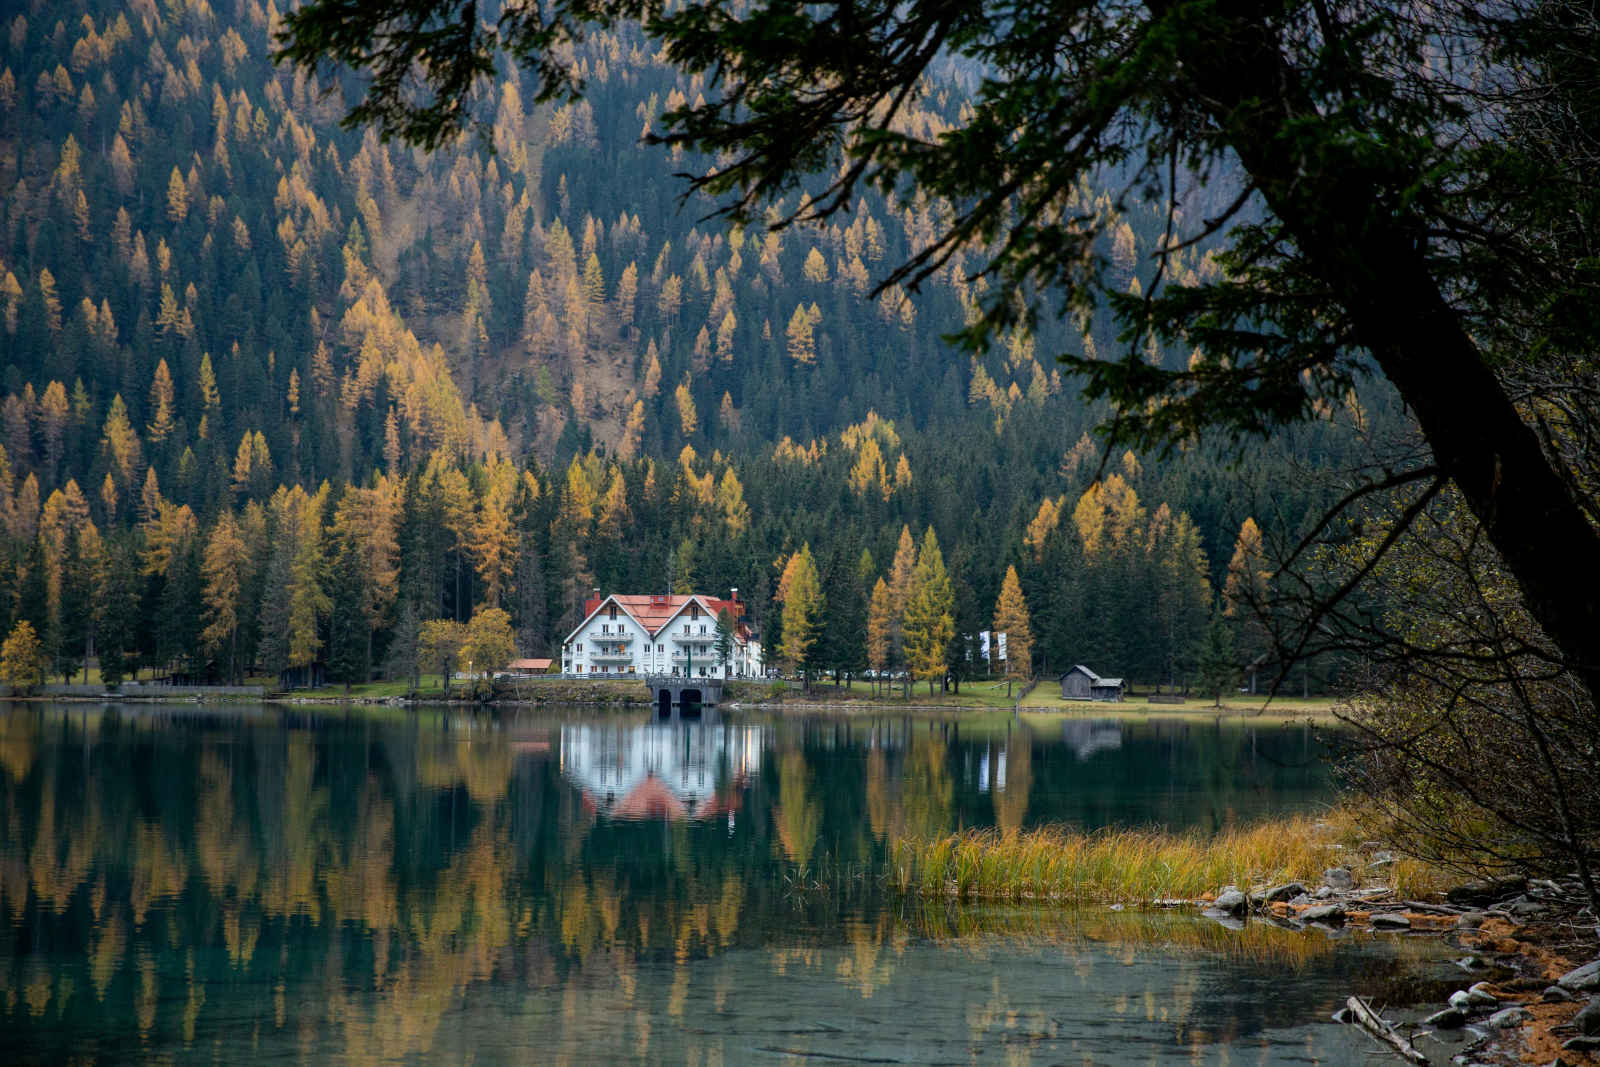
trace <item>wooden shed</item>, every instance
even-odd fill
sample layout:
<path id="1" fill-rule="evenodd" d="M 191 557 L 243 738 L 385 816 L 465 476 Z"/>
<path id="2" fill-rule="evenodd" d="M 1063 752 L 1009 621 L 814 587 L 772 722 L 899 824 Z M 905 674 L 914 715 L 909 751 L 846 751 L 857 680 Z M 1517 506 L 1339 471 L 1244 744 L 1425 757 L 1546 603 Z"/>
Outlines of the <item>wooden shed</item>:
<path id="1" fill-rule="evenodd" d="M 1123 679 L 1102 677 L 1084 665 L 1078 664 L 1060 677 L 1061 695 L 1064 700 L 1086 700 L 1112 702 L 1122 702 L 1125 687 Z"/>

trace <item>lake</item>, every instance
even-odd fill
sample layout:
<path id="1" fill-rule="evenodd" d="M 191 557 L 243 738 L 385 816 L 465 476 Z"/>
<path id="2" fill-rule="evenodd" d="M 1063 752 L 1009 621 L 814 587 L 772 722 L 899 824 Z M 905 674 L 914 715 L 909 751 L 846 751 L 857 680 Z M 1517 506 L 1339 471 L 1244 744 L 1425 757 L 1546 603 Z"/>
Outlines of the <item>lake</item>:
<path id="1" fill-rule="evenodd" d="M 1200 831 L 1327 803 L 1333 789 L 1320 741 L 1303 725 L 1072 719 L 1038 731 L 1004 717 L 753 716 L 679 725 L 573 708 L 498 719 L 455 712 L 0 704 L 0 1063 L 253 1060 L 490 1063 L 1349 1063 L 1372 1049 L 1360 1032 L 1327 1021 L 1351 991 L 1396 1003 L 1445 977 L 1449 947 L 1433 939 L 1221 926 L 1193 915 L 952 905 L 899 898 L 882 881 L 886 839 L 970 827 L 1159 825 Z"/>

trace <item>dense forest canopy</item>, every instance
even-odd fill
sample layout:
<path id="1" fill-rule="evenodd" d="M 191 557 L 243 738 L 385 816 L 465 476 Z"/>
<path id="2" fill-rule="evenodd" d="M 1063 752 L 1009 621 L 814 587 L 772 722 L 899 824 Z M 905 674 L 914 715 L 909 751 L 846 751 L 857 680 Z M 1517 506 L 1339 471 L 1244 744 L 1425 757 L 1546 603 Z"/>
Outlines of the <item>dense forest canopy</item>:
<path id="1" fill-rule="evenodd" d="M 525 655 L 552 651 L 591 589 L 743 589 L 773 653 L 782 649 L 784 576 L 803 549 L 819 572 L 808 668 L 859 671 L 868 665 L 872 588 L 883 579 L 890 609 L 905 611 L 920 546 L 933 530 L 949 585 L 947 666 L 965 671 L 967 636 L 991 627 L 1007 568 L 1017 567 L 1042 669 L 1090 659 L 1149 682 L 1188 682 L 1208 617 L 1231 608 L 1224 595 L 1249 530 L 1295 531 L 1330 492 L 1306 473 L 1352 466 L 1363 435 L 1397 418 L 1385 393 L 1331 397 L 1285 449 L 1187 447 L 1167 457 L 1106 449 L 1086 436 L 1107 410 L 1079 399 L 1051 358 L 1063 350 L 1091 359 L 1126 349 L 1108 307 L 1012 329 L 990 350 L 972 356 L 944 340 L 978 313 L 985 287 L 956 259 L 914 291 L 873 283 L 936 236 L 941 205 L 865 188 L 843 216 L 777 231 L 704 221 L 710 201 L 681 203 L 676 171 L 708 162 L 638 143 L 669 112 L 703 100 L 706 79 L 677 70 L 634 28 L 590 35 L 571 55 L 589 87 L 583 100 L 535 105 L 519 71 L 507 70 L 485 111 L 491 148 L 468 138 L 425 152 L 338 127 L 347 94 L 270 58 L 278 11 L 248 0 L 231 6 L 80 3 L 18 12 L 5 27 L 0 148 L 0 356 L 0 498 L 6 553 L 0 623 L 29 622 L 53 673 L 70 674 L 95 657 L 107 677 L 146 666 L 220 678 L 326 661 L 339 678 L 410 674 L 425 660 L 424 623 L 503 608 Z M 1071 201 L 1104 223 L 1099 250 L 1122 291 L 1140 293 L 1164 220 L 1160 211 L 1082 183 Z M 963 120 L 969 98 L 952 82 L 923 97 L 901 120 L 932 135 Z M 1196 283 L 1219 276 L 1214 259 L 1197 245 L 1164 268 Z M 1141 339 L 1137 356 L 1152 366 L 1185 367 L 1197 353 Z M 898 613 L 884 655 L 908 666 Z M 1240 624 L 1241 663 L 1264 651 Z M 798 192 L 771 208 L 774 218 L 801 205 Z"/>

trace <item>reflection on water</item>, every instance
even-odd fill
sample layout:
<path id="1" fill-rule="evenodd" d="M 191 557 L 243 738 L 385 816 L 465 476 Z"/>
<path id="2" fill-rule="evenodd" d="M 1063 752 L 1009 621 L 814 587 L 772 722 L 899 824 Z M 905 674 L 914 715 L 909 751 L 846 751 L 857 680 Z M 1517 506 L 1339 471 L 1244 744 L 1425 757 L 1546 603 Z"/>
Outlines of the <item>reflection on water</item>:
<path id="1" fill-rule="evenodd" d="M 726 726 L 693 722 L 678 724 L 655 723 L 636 725 L 577 723 L 560 727 L 560 767 L 563 777 L 578 788 L 588 809 L 598 814 L 625 819 L 697 819 L 726 814 L 731 825 L 745 790 L 761 766 L 762 730 L 757 726 Z"/>
<path id="2" fill-rule="evenodd" d="M 978 825 L 1162 820 L 1201 827 L 1326 797 L 1313 742 L 1299 731 L 1095 725 L 1086 736 L 1036 737 L 1018 725 L 981 732 L 950 722 L 906 718 L 650 724 L 581 715 L 505 723 L 422 713 L 367 715 L 19 707 L 0 715 L 0 1062 L 293 1059 L 733 1063 L 817 1056 L 914 1062 L 999 1057 L 1011 1062 L 1220 1062 L 1247 1049 L 1251 1062 L 1348 1062 L 1361 1048 L 1348 1033 L 1319 1021 L 1352 989 L 1380 993 L 1441 951 L 1429 941 L 1346 941 L 1256 926 L 1241 936 L 1186 917 L 929 907 L 888 897 L 878 878 L 886 835 Z"/>

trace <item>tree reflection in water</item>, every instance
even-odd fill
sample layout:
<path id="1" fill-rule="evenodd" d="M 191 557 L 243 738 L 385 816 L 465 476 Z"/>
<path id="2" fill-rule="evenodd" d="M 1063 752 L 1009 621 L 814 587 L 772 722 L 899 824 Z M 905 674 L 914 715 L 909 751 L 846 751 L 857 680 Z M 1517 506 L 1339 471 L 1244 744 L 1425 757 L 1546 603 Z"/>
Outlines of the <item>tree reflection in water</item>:
<path id="1" fill-rule="evenodd" d="M 887 834 L 1092 818 L 1119 777 L 1128 795 L 1185 796 L 1205 820 L 1257 801 L 1298 805 L 1324 794 L 1320 769 L 1245 782 L 1199 768 L 1163 782 L 1126 759 L 1162 770 L 1170 750 L 1239 767 L 1265 744 L 1281 765 L 1300 739 L 1130 731 L 1084 760 L 1063 743 L 1009 725 L 986 731 L 902 718 L 658 725 L 572 715 L 529 724 L 419 713 L 385 717 L 30 707 L 0 711 L 0 911 L 0 1060 L 298 1055 L 372 1061 L 431 1056 L 585 1061 L 599 1054 L 733 1063 L 764 1047 L 874 1049 L 905 1020 L 883 1015 L 876 1036 L 777 1025 L 788 1014 L 892 1005 L 917 990 L 943 990 L 953 1031 L 928 1030 L 928 1041 L 1004 1040 L 1020 1058 L 1069 1040 L 1060 1011 L 1048 1025 L 1016 1012 L 1063 979 L 1173 1051 L 1312 1017 L 1307 1004 L 1238 1003 L 1240 976 L 1297 974 L 1332 999 L 1371 958 L 1321 938 L 1257 928 L 1245 937 L 1173 918 L 926 906 L 889 897 L 879 877 Z M 1380 970 L 1411 967 L 1405 952 L 1383 952 Z"/>

